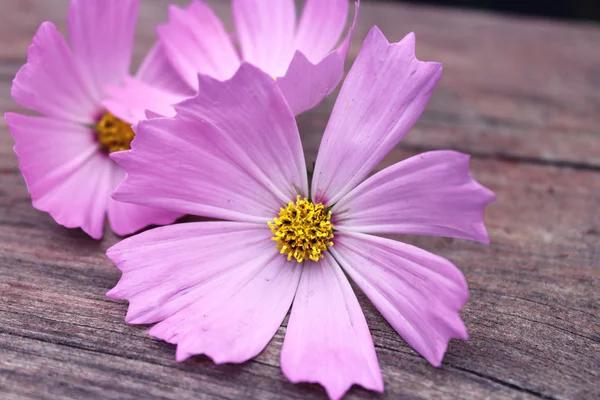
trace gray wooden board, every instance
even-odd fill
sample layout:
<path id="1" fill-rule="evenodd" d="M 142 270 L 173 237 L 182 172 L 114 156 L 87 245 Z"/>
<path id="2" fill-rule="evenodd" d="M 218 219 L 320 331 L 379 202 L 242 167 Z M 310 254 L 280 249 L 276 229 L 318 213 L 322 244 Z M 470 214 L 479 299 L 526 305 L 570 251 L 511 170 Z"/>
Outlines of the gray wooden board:
<path id="1" fill-rule="evenodd" d="M 471 299 L 461 313 L 472 335 L 469 341 L 452 341 L 441 368 L 435 369 L 403 342 L 361 293 L 357 291 L 372 332 L 387 391 L 381 396 L 355 386 L 346 398 L 591 399 L 600 398 L 600 46 L 599 26 L 517 18 L 465 11 L 363 1 L 357 33 L 350 48 L 350 59 L 354 58 L 368 29 L 376 23 L 392 41 L 413 30 L 417 33 L 417 55 L 422 59 L 444 62 L 444 76 L 421 120 L 380 168 L 426 149 L 453 148 L 473 153 L 472 171 L 478 180 L 496 192 L 498 200 L 487 210 L 486 220 L 493 244 L 489 246 L 442 238 L 406 237 L 399 238 L 448 258 L 463 270 L 471 288 Z M 107 230 L 104 240 L 94 241 L 78 230 L 69 230 L 56 225 L 48 215 L 33 209 L 12 150 L 12 141 L 4 121 L 0 121 L 0 392 L 5 399 L 37 398 L 178 399 L 219 398 L 324 398 L 324 390 L 315 384 L 289 384 L 279 370 L 279 353 L 286 322 L 260 357 L 241 365 L 214 365 L 207 357 L 196 357 L 180 364 L 174 361 L 174 346 L 148 337 L 147 326 L 131 326 L 123 323 L 127 305 L 107 300 L 103 294 L 116 283 L 120 275 L 103 253 L 119 239 Z M 66 0 L 3 0 L 0 18 L 0 104 L 3 110 L 22 111 L 10 98 L 10 82 L 23 61 L 32 36 L 41 21 L 51 19 L 65 32 Z M 298 118 L 308 162 L 313 162 L 335 95 L 316 109 Z M 137 63 L 153 42 L 155 23 L 165 20 L 167 0 L 145 0 L 142 5 L 135 52 Z M 228 1 L 211 1 L 218 13 L 231 25 Z"/>

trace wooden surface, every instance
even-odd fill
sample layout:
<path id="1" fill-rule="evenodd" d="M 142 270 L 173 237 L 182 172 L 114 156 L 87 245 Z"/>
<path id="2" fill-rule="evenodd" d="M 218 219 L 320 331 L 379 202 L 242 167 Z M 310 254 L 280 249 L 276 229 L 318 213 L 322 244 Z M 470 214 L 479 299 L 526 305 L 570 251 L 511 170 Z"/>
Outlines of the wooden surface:
<path id="1" fill-rule="evenodd" d="M 435 369 L 408 347 L 360 293 L 359 297 L 369 323 L 386 384 L 385 394 L 379 395 L 354 387 L 346 398 L 595 399 L 600 397 L 600 27 L 386 3 L 364 2 L 349 58 L 354 58 L 368 29 L 376 23 L 391 40 L 398 40 L 411 30 L 417 33 L 417 55 L 422 59 L 444 62 L 444 75 L 422 119 L 384 163 L 388 164 L 425 149 L 452 148 L 473 153 L 472 171 L 478 180 L 496 192 L 498 200 L 487 210 L 486 221 L 493 243 L 489 247 L 464 241 L 439 238 L 409 237 L 401 239 L 451 259 L 466 275 L 472 295 L 462 314 L 472 337 L 468 342 L 452 341 L 441 369 Z M 12 140 L 3 119 L 0 123 L 0 399 L 35 398 L 167 398 L 172 399 L 237 398 L 324 398 L 324 392 L 318 385 L 292 385 L 280 374 L 279 353 L 285 329 L 281 328 L 267 349 L 256 359 L 241 365 L 216 366 L 204 356 L 179 364 L 174 361 L 174 346 L 147 337 L 147 327 L 125 325 L 126 304 L 107 300 L 104 294 L 120 277 L 103 252 L 119 239 L 109 232 L 101 243 L 88 238 L 80 231 L 59 227 L 48 215 L 33 209 L 12 150 Z M 2 0 L 0 19 L 0 110 L 19 111 L 9 96 L 10 82 L 25 58 L 26 49 L 38 24 L 48 18 L 64 29 L 67 0 Z M 310 162 L 314 159 L 321 134 L 334 101 L 334 95 L 315 110 L 298 119 Z M 153 24 L 165 19 L 166 0 L 144 0 L 140 20 L 135 56 L 138 61 L 154 39 Z M 230 25 L 228 2 L 212 2 Z"/>

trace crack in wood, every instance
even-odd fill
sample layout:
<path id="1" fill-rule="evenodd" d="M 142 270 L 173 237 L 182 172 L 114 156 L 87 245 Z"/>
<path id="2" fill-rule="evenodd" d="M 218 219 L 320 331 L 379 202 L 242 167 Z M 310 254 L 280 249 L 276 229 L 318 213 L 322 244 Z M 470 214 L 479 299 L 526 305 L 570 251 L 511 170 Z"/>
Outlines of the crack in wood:
<path id="1" fill-rule="evenodd" d="M 546 166 L 560 168 L 568 168 L 576 170 L 583 170 L 600 172 L 600 165 L 566 160 L 552 160 L 525 156 L 503 152 L 487 152 L 475 151 L 468 149 L 462 149 L 459 147 L 454 147 L 453 150 L 469 154 L 471 158 L 485 160 L 492 160 L 511 163 L 515 162 L 524 164 L 540 166 Z M 431 146 L 409 144 L 400 142 L 399 148 L 416 154 L 431 151 L 446 150 L 446 148 Z"/>
<path id="2" fill-rule="evenodd" d="M 560 399 L 526 388 L 520 386 L 489 375 L 485 374 L 462 367 L 448 363 L 444 365 L 457 370 L 464 372 L 503 386 L 514 390 L 520 392 L 535 396 L 541 399 L 546 400 L 558 400 Z"/>
<path id="3" fill-rule="evenodd" d="M 529 302 L 543 306 L 549 308 L 556 308 L 558 309 L 563 308 L 567 310 L 578 312 L 593 318 L 600 320 L 600 315 L 590 313 L 580 309 L 571 307 L 564 305 L 560 305 L 552 303 L 545 303 L 531 299 L 514 295 L 488 290 L 482 287 L 470 286 L 469 289 L 472 292 L 478 291 L 479 292 L 490 294 L 495 296 L 524 301 Z M 600 324 L 595 324 L 599 328 L 600 328 Z"/>
<path id="4" fill-rule="evenodd" d="M 539 321 L 524 317 L 524 316 L 512 313 L 506 312 L 501 312 L 501 314 L 518 318 L 537 324 L 542 324 L 571 335 L 579 337 L 590 341 L 593 343 L 600 344 L 600 340 L 589 337 L 557 326 L 547 322 Z"/>

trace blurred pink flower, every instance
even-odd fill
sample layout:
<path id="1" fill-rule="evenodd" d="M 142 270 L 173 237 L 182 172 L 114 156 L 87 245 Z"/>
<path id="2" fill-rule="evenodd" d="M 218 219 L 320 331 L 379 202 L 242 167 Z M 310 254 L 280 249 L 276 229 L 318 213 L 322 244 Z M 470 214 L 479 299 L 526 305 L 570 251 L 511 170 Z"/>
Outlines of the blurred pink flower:
<path id="1" fill-rule="evenodd" d="M 176 359 L 182 361 L 195 354 L 205 354 L 218 363 L 241 363 L 261 353 L 292 307 L 281 354 L 281 368 L 290 381 L 321 383 L 331 398 L 338 399 L 354 384 L 382 392 L 383 381 L 370 333 L 356 297 L 344 272 L 357 284 L 399 334 L 432 364 L 439 367 L 450 339 L 469 337 L 458 312 L 469 296 L 465 277 L 451 262 L 413 246 L 372 234 L 420 234 L 469 239 L 485 243 L 489 241 L 483 221 L 484 208 L 495 196 L 471 177 L 468 156 L 454 151 L 431 151 L 405 160 L 366 178 L 417 121 L 441 75 L 441 64 L 416 60 L 414 33 L 391 45 L 376 27 L 369 34 L 341 90 L 320 146 L 310 191 L 301 143 L 294 116 L 274 80 L 250 64 L 243 64 L 230 80 L 223 82 L 201 75 L 199 95 L 176 106 L 177 117 L 140 121 L 132 150 L 111 155 L 129 174 L 114 196 L 120 200 L 227 221 L 187 223 L 154 229 L 124 240 L 106 253 L 124 274 L 118 284 L 107 295 L 113 299 L 126 299 L 130 303 L 126 321 L 135 324 L 158 323 L 150 329 L 150 335 L 177 345 Z"/>
<path id="2" fill-rule="evenodd" d="M 235 48 L 233 39 L 209 5 L 200 0 L 193 0 L 185 9 L 172 4 L 169 9 L 169 22 L 157 28 L 160 42 L 174 67 L 191 90 L 198 91 L 198 74 L 207 75 L 220 80 L 230 79 L 244 60 L 258 67 L 276 80 L 295 116 L 314 107 L 335 89 L 343 77 L 345 60 L 354 23 L 341 43 L 336 47 L 347 21 L 349 1 L 345 0 L 306 0 L 301 20 L 296 19 L 296 6 L 294 0 L 232 0 L 232 7 L 238 42 L 242 54 Z M 127 98 L 139 98 L 140 84 L 132 80 L 115 92 L 115 103 L 125 101 L 127 106 Z M 146 90 L 144 97 L 154 96 L 154 104 L 161 104 L 168 109 L 173 102 L 159 92 Z M 354 22 L 358 16 L 359 1 L 355 5 Z"/>
<path id="3" fill-rule="evenodd" d="M 40 25 L 27 52 L 27 62 L 18 72 L 13 82 L 11 94 L 17 103 L 42 115 L 37 117 L 6 112 L 5 118 L 15 141 L 15 151 L 35 208 L 49 213 L 60 224 L 70 228 L 80 227 L 93 238 L 102 238 L 106 214 L 113 232 L 121 235 L 130 234 L 150 224 L 164 224 L 173 222 L 179 214 L 118 202 L 110 198 L 112 192 L 125 176 L 125 172 L 108 157 L 108 153 L 128 148 L 133 135 L 131 124 L 143 118 L 144 110 L 153 106 L 144 102 L 131 102 L 131 108 L 115 108 L 103 103 L 111 86 L 121 84 L 128 76 L 139 0 L 71 0 L 68 14 L 68 29 L 71 42 L 70 48 L 53 23 L 45 22 Z M 193 94 L 170 67 L 159 44 L 146 57 L 136 77 L 142 82 L 149 82 L 174 98 L 181 99 Z M 157 111 L 166 114 L 162 106 Z"/>

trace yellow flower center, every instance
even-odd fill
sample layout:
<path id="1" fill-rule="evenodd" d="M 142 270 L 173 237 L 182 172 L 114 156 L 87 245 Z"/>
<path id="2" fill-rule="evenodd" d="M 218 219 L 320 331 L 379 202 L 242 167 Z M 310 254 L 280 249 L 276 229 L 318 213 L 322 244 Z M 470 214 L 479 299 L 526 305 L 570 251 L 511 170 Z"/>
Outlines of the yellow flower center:
<path id="1" fill-rule="evenodd" d="M 129 123 L 125 122 L 111 114 L 110 112 L 106 112 L 98 124 L 95 128 L 98 140 L 102 149 L 107 152 L 110 153 L 118 151 L 129 150 L 131 142 L 134 138 L 135 134 Z"/>
<path id="2" fill-rule="evenodd" d="M 278 217 L 268 224 L 274 236 L 272 240 L 277 241 L 276 245 L 281 254 L 286 254 L 289 262 L 293 257 L 299 264 L 307 259 L 317 261 L 324 257 L 323 253 L 329 246 L 333 246 L 333 227 L 331 221 L 331 212 L 321 203 L 315 204 L 305 198 L 297 197 L 296 202 L 290 202 L 285 208 L 281 208 Z"/>

